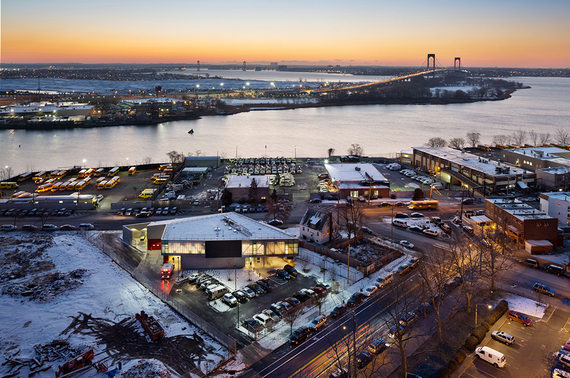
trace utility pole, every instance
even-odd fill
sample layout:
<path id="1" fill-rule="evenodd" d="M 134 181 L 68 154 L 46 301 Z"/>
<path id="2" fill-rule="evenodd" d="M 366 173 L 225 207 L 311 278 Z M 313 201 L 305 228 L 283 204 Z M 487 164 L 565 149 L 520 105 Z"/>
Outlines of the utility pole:
<path id="1" fill-rule="evenodd" d="M 350 247 L 350 243 L 348 246 L 348 255 L 347 272 L 347 286 L 351 285 L 350 284 L 350 278 L 349 274 L 350 270 L 350 251 L 351 253 Z"/>

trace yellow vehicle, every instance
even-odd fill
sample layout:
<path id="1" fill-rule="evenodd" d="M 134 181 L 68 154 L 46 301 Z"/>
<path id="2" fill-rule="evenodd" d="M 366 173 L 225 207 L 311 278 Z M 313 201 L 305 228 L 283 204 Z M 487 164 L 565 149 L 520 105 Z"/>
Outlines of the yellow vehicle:
<path id="1" fill-rule="evenodd" d="M 170 164 L 162 164 L 164 165 L 160 165 L 158 169 L 160 170 L 158 171 L 161 171 L 167 169 L 172 169 L 172 165 Z"/>
<path id="2" fill-rule="evenodd" d="M 85 177 L 85 172 L 86 174 L 87 169 L 83 169 L 79 171 L 78 174 L 79 177 Z"/>
<path id="3" fill-rule="evenodd" d="M 15 182 L 0 182 L 0 189 L 13 189 L 18 188 L 19 185 Z"/>
<path id="4" fill-rule="evenodd" d="M 128 171 L 128 175 L 134 175 L 136 173 L 136 169 L 138 169 L 134 166 L 132 167 L 130 167 Z"/>
<path id="5" fill-rule="evenodd" d="M 154 194 L 156 191 L 156 189 L 144 189 L 139 195 L 140 198 L 151 198 Z"/>
<path id="6" fill-rule="evenodd" d="M 115 167 L 113 168 L 109 171 L 107 175 L 108 177 L 112 177 L 116 175 L 119 171 L 120 168 L 119 167 Z"/>
<path id="7" fill-rule="evenodd" d="M 98 169 L 94 171 L 93 175 L 96 176 L 101 176 L 104 172 L 105 171 L 104 168 L 98 168 Z"/>
<path id="8" fill-rule="evenodd" d="M 22 174 L 17 178 L 18 183 L 29 179 L 33 177 L 33 174 L 30 172 Z"/>
<path id="9" fill-rule="evenodd" d="M 63 178 L 67 173 L 67 171 L 65 170 L 58 170 L 60 171 L 55 171 L 50 174 L 50 178 Z"/>
<path id="10" fill-rule="evenodd" d="M 21 195 L 27 193 L 24 191 L 19 191 L 15 193 L 10 196 L 11 199 L 19 197 Z"/>
<path id="11" fill-rule="evenodd" d="M 89 177 L 93 175 L 94 173 L 94 169 L 90 168 L 86 170 L 84 177 Z"/>
<path id="12" fill-rule="evenodd" d="M 47 173 L 46 171 L 42 171 L 40 172 L 39 172 L 33 176 L 33 180 L 38 180 L 42 179 L 46 177 Z"/>
<path id="13" fill-rule="evenodd" d="M 75 182 L 74 189 L 77 190 L 81 190 L 85 188 L 89 183 L 89 181 L 87 180 L 83 180 L 76 183 Z"/>
<path id="14" fill-rule="evenodd" d="M 55 183 L 51 188 L 51 191 L 54 192 L 59 191 L 60 188 L 63 183 L 59 182 Z"/>
<path id="15" fill-rule="evenodd" d="M 160 177 L 156 179 L 153 182 L 153 184 L 160 185 L 167 182 L 168 178 L 164 177 Z"/>
<path id="16" fill-rule="evenodd" d="M 159 171 L 158 173 L 154 173 L 152 177 L 151 176 L 151 180 L 153 180 L 153 181 L 160 177 L 161 175 L 161 174 Z"/>
<path id="17" fill-rule="evenodd" d="M 103 180 L 99 182 L 96 185 L 98 190 L 102 190 L 106 188 L 107 180 Z"/>
<path id="18" fill-rule="evenodd" d="M 421 209 L 435 209 L 438 207 L 439 201 L 435 200 L 424 200 L 422 201 L 412 201 L 410 205 L 409 204 L 408 209 L 412 210 Z"/>

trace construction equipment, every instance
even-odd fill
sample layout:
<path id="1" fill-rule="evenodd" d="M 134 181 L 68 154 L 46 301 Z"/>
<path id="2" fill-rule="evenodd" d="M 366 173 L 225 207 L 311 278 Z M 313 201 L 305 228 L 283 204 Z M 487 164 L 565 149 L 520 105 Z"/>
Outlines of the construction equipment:
<path id="1" fill-rule="evenodd" d="M 151 340 L 155 341 L 163 337 L 164 337 L 164 330 L 155 318 L 147 315 L 143 310 L 141 313 L 134 316 L 141 324 L 144 329 L 150 336 Z"/>
<path id="2" fill-rule="evenodd" d="M 65 375 L 90 366 L 93 364 L 93 360 L 95 355 L 93 349 L 90 349 L 85 352 L 79 356 L 69 361 L 63 365 L 59 367 L 59 369 L 56 373 L 56 377 L 60 377 L 61 374 Z"/>

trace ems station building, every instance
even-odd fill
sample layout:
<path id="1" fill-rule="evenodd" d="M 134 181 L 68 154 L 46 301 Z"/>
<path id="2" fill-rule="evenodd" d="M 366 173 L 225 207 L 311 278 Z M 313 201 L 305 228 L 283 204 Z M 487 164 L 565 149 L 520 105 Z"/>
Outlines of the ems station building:
<path id="1" fill-rule="evenodd" d="M 325 168 L 329 175 L 333 184 L 337 186 L 340 198 L 345 198 L 349 197 L 356 198 L 362 196 L 367 199 L 384 198 L 388 198 L 390 193 L 390 187 L 389 182 L 372 164 L 366 163 L 342 163 L 340 164 L 325 164 Z"/>
<path id="2" fill-rule="evenodd" d="M 525 169 L 503 164 L 468 153 L 447 147 L 413 147 L 413 153 L 412 162 L 415 167 L 425 169 L 445 183 L 464 186 L 488 194 L 509 190 L 517 187 L 524 189 L 535 185 L 535 173 Z"/>
<path id="3" fill-rule="evenodd" d="M 147 250 L 160 250 L 163 257 L 164 262 L 173 262 L 181 269 L 202 269 L 239 268 L 246 266 L 246 260 L 259 257 L 294 257 L 298 255 L 298 239 L 270 225 L 256 221 L 234 212 L 194 217 L 142 223 L 123 226 L 123 241 L 128 244 L 138 249 Z"/>

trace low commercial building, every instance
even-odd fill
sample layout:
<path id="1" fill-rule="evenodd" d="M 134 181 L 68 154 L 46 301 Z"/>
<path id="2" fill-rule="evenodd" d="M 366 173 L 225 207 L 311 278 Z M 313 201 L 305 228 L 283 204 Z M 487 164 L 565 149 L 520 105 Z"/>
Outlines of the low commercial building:
<path id="1" fill-rule="evenodd" d="M 546 193 L 542 193 L 539 195 L 540 201 L 540 210 L 550 216 L 558 219 L 559 223 L 565 226 L 570 226 L 570 192 L 548 192 Z"/>
<path id="2" fill-rule="evenodd" d="M 413 165 L 434 175 L 443 182 L 453 185 L 460 185 L 487 195 L 498 192 L 506 192 L 515 189 L 524 189 L 535 186 L 535 173 L 522 168 L 519 168 L 482 158 L 476 155 L 447 147 L 413 147 Z"/>
<path id="3" fill-rule="evenodd" d="M 495 223 L 501 232 L 506 232 L 510 239 L 515 242 L 520 246 L 527 244 L 531 249 L 534 244 L 540 244 L 540 250 L 543 251 L 545 245 L 549 245 L 549 251 L 555 246 L 562 245 L 562 232 L 558 228 L 558 219 L 515 199 L 499 198 L 493 199 L 486 199 L 485 208 L 485 215 Z M 536 252 L 532 248 L 529 252 Z M 536 241 L 543 241 L 540 243 L 536 243 Z"/>
<path id="4" fill-rule="evenodd" d="M 570 168 L 562 167 L 556 167 L 552 168 L 545 168 L 537 169 L 536 172 L 537 187 L 542 191 L 567 191 L 570 187 Z"/>
<path id="5" fill-rule="evenodd" d="M 300 238 L 305 240 L 312 241 L 322 244 L 328 242 L 332 239 L 333 229 L 333 219 L 330 212 L 323 212 L 310 208 L 305 213 L 300 223 Z"/>
<path id="6" fill-rule="evenodd" d="M 518 167 L 535 171 L 539 169 L 561 167 L 565 167 L 570 168 L 570 151 L 566 149 L 555 147 L 535 147 L 529 148 L 506 149 L 501 151 L 501 160 Z"/>
<path id="7" fill-rule="evenodd" d="M 366 163 L 344 163 L 340 164 L 325 164 L 325 167 L 331 179 L 331 183 L 335 185 L 338 189 L 340 198 L 344 198 L 351 197 L 356 199 L 361 196 L 367 199 L 382 198 L 388 198 L 390 193 L 390 186 L 389 182 L 372 164 Z"/>
<path id="8" fill-rule="evenodd" d="M 254 199 L 258 203 L 263 203 L 270 197 L 270 176 L 268 175 L 252 176 L 230 175 L 226 184 L 226 190 L 232 193 L 232 202 L 247 201 Z"/>
<path id="9" fill-rule="evenodd" d="M 205 178 L 207 174 L 208 170 L 208 168 L 204 167 L 186 167 L 188 168 L 184 168 L 181 172 L 181 176 L 186 179 L 196 184 L 201 183 Z"/>
<path id="10" fill-rule="evenodd" d="M 236 213 L 221 213 L 209 215 L 127 225 L 123 226 L 123 241 L 140 250 L 160 250 L 164 262 L 174 263 L 177 269 L 211 269 L 244 267 L 248 259 L 270 257 L 294 257 L 298 255 L 298 246 L 299 242 L 297 238 L 265 223 L 258 222 L 247 217 Z"/>

